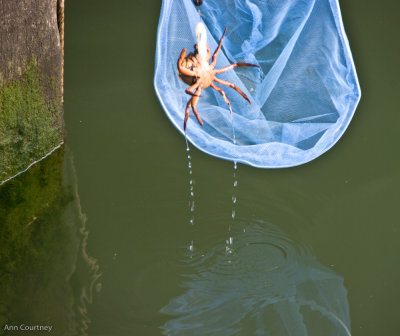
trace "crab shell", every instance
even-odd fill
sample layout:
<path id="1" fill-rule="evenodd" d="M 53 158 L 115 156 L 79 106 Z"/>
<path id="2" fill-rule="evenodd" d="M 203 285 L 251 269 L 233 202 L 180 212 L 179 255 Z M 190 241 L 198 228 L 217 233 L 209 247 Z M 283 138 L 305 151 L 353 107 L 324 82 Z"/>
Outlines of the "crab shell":
<path id="1" fill-rule="evenodd" d="M 181 63 L 181 66 L 192 71 L 196 71 L 195 69 L 199 66 L 199 62 L 198 61 L 195 53 L 190 53 L 185 57 Z M 196 83 L 197 79 L 196 77 L 189 76 L 185 75 L 180 72 L 178 72 L 179 78 L 188 85 L 190 86 Z M 195 51 L 196 49 L 196 44 L 195 46 Z"/>

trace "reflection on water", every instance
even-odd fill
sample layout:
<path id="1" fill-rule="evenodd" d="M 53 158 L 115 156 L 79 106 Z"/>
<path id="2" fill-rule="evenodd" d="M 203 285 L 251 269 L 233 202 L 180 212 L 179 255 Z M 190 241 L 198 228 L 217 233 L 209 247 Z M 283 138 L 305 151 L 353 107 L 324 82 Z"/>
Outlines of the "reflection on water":
<path id="1" fill-rule="evenodd" d="M 68 155 L 66 159 L 69 163 L 68 167 L 65 171 L 66 180 L 72 183 L 74 195 L 75 203 L 69 215 L 68 221 L 71 223 L 76 223 L 79 230 L 80 245 L 78 251 L 78 256 L 75 265 L 75 271 L 71 279 L 71 283 L 75 284 L 75 291 L 74 295 L 75 301 L 74 307 L 75 317 L 75 331 L 77 335 L 83 336 L 88 335 L 87 330 L 91 321 L 88 315 L 88 305 L 92 304 L 94 292 L 99 292 L 101 289 L 101 282 L 98 281 L 102 274 L 96 259 L 87 253 L 87 243 L 89 235 L 86 224 L 88 219 L 82 210 L 78 191 L 76 174 L 74 165 L 72 155 Z"/>
<path id="2" fill-rule="evenodd" d="M 235 227 L 242 227 L 234 233 L 233 253 L 227 255 L 224 242 L 218 243 L 207 251 L 183 260 L 184 293 L 174 298 L 160 310 L 163 313 L 174 317 L 163 325 L 164 335 L 322 335 L 327 336 L 350 335 L 350 320 L 346 289 L 343 284 L 343 278 L 319 263 L 309 250 L 291 240 L 287 235 L 274 225 L 260 221 L 247 222 L 238 218 Z"/>
<path id="3" fill-rule="evenodd" d="M 101 274 L 96 260 L 86 253 L 86 243 L 88 234 L 85 217 L 81 211 L 72 159 L 70 154 L 63 147 L 51 156 L 34 166 L 27 172 L 0 187 L 0 326 L 0 334 L 5 333 L 3 325 L 50 325 L 55 335 L 85 335 L 89 320 L 87 316 L 87 304 L 91 303 L 94 290 L 99 288 L 98 279 Z"/>

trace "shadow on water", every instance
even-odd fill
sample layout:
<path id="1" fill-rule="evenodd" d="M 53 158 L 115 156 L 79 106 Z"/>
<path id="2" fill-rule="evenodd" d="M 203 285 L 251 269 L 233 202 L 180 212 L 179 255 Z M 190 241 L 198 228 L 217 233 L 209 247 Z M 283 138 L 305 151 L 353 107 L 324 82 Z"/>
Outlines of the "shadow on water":
<path id="1" fill-rule="evenodd" d="M 0 187 L 0 326 L 7 326 L 33 325 L 52 326 L 52 333 L 59 335 L 86 335 L 86 330 L 90 321 L 87 314 L 87 307 L 92 301 L 93 293 L 102 287 L 98 280 L 101 275 L 97 261 L 86 253 L 86 243 L 88 236 L 85 216 L 81 210 L 72 156 L 66 148 L 62 147 L 52 155 L 34 166 L 28 171 Z M 8 334 L 6 328 L 1 327 L 0 334 Z"/>
<path id="2" fill-rule="evenodd" d="M 213 243 L 205 249 L 199 248 L 193 251 L 184 250 L 180 261 L 184 292 L 173 299 L 161 309 L 162 313 L 173 317 L 162 326 L 164 335 L 334 335 L 350 335 L 350 316 L 346 290 L 343 283 L 343 278 L 318 262 L 308 249 L 295 242 L 278 227 L 270 223 L 258 220 L 247 220 L 238 218 L 232 231 L 234 238 L 233 249 L 228 254 L 224 239 Z"/>

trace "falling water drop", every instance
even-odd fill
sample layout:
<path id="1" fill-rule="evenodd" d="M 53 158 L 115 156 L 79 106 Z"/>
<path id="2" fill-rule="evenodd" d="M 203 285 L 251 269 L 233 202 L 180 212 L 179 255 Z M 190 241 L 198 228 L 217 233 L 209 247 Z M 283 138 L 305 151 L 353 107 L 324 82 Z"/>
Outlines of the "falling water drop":
<path id="1" fill-rule="evenodd" d="M 235 219 L 237 202 L 236 192 L 237 184 L 238 186 L 237 177 L 237 163 L 235 160 L 234 164 L 233 181 L 232 200 L 232 217 L 233 221 Z"/>
<path id="2" fill-rule="evenodd" d="M 188 141 L 185 134 L 186 147 L 187 157 L 188 166 L 189 178 L 189 197 L 188 204 L 190 213 L 189 220 L 189 224 L 194 227 L 195 219 L 195 198 L 194 188 L 195 180 L 193 179 L 192 160 L 190 153 L 190 149 Z M 190 253 L 194 252 L 194 240 L 191 240 L 191 242 L 189 246 L 188 245 L 188 250 Z M 192 257 L 192 255 L 189 256 Z"/>
<path id="3" fill-rule="evenodd" d="M 237 201 L 236 192 L 236 188 L 238 184 L 237 177 L 237 172 L 238 168 L 237 165 L 237 161 L 234 161 L 233 169 L 234 167 L 233 176 L 232 201 L 232 209 L 231 214 L 232 220 L 232 224 L 229 225 L 228 230 L 229 237 L 226 241 L 226 254 L 231 256 L 234 252 L 233 245 L 233 238 L 231 234 L 232 225 L 235 223 L 236 213 Z M 229 107 L 231 114 L 232 138 L 232 141 L 235 146 L 236 144 L 236 138 L 234 125 L 232 109 L 230 104 L 229 103 Z"/>
<path id="4" fill-rule="evenodd" d="M 230 256 L 233 255 L 235 251 L 233 247 L 233 238 L 232 236 L 228 236 L 230 237 L 226 240 L 226 244 L 225 249 L 226 255 Z M 232 262 L 230 261 L 232 260 L 228 260 L 228 263 Z"/>

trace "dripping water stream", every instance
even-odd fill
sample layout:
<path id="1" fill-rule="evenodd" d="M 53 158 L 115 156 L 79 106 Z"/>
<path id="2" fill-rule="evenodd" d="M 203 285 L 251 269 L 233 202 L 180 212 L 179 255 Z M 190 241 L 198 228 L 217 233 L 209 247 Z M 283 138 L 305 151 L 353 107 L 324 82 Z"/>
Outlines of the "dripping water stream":
<path id="1" fill-rule="evenodd" d="M 237 162 L 235 159 L 234 164 L 233 177 L 232 200 L 232 209 L 231 213 L 232 221 L 229 225 L 228 230 L 228 238 L 226 241 L 226 253 L 228 254 L 232 254 L 234 253 L 233 244 L 232 227 L 233 227 L 235 223 L 237 203 L 237 198 L 236 194 L 238 183 L 238 177 L 237 175 L 238 171 Z M 230 103 L 229 106 L 231 118 L 232 134 L 232 140 L 234 145 L 236 145 L 236 138 L 234 126 L 232 109 Z"/>
<path id="2" fill-rule="evenodd" d="M 190 153 L 190 149 L 188 141 L 185 133 L 186 150 L 187 156 L 188 167 L 189 177 L 189 199 L 188 204 L 190 213 L 189 218 L 189 224 L 194 227 L 195 215 L 195 202 L 194 189 L 195 179 L 194 181 L 193 176 L 192 159 Z M 192 239 L 188 247 L 188 250 L 191 254 L 194 250 L 194 240 Z"/>

